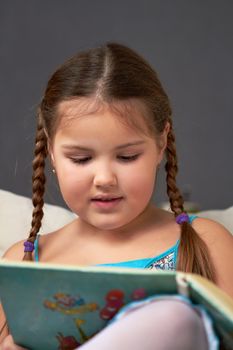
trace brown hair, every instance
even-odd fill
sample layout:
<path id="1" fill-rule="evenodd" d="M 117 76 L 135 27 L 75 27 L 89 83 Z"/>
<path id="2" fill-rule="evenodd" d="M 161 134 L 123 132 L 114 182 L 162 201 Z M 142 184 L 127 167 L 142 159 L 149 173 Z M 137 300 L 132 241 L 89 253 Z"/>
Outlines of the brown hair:
<path id="1" fill-rule="evenodd" d="M 156 73 L 148 63 L 143 58 L 130 48 L 118 43 L 109 42 L 104 45 L 80 53 L 67 60 L 62 66 L 57 69 L 48 82 L 45 93 L 38 110 L 38 121 L 36 137 L 35 156 L 33 163 L 33 203 L 34 207 L 31 231 L 27 241 L 34 242 L 41 225 L 41 220 L 43 216 L 43 197 L 45 185 L 44 165 L 47 154 L 47 138 L 52 139 L 58 123 L 58 116 L 57 109 L 60 102 L 76 98 L 89 97 L 94 97 L 98 100 L 110 104 L 116 101 L 126 101 L 133 98 L 142 101 L 152 118 L 145 117 L 149 130 L 153 125 L 153 130 L 158 136 L 164 130 L 166 123 L 170 122 L 170 130 L 168 134 L 166 153 L 167 193 L 170 201 L 171 209 L 176 216 L 184 211 L 184 201 L 176 183 L 176 176 L 178 171 L 174 132 L 172 127 L 171 110 L 169 100 L 160 82 Z M 177 269 L 186 272 L 194 272 L 214 280 L 214 268 L 206 245 L 190 224 L 186 222 L 181 225 L 181 240 L 178 255 L 178 264 Z M 24 255 L 24 260 L 32 260 L 32 253 L 28 252 Z"/>

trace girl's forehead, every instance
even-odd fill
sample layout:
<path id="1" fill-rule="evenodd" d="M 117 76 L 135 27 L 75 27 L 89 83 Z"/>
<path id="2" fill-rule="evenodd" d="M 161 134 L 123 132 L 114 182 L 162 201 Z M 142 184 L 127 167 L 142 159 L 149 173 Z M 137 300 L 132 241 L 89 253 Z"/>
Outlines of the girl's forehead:
<path id="1" fill-rule="evenodd" d="M 80 98 L 75 98 L 63 101 L 58 104 L 58 108 L 57 109 L 59 118 L 63 119 L 76 118 L 95 113 L 99 110 L 104 107 L 104 103 L 100 103 L 98 100 L 93 98 L 79 97 Z"/>
<path id="2" fill-rule="evenodd" d="M 75 124 L 83 124 L 82 121 L 88 121 L 96 119 L 91 117 L 106 117 L 114 119 L 115 125 L 123 127 L 127 129 L 139 133 L 148 134 L 148 126 L 145 120 L 147 112 L 144 104 L 137 98 L 120 101 L 113 101 L 108 103 L 100 99 L 94 98 L 80 97 L 60 102 L 57 109 L 59 123 L 57 129 L 69 127 Z"/>

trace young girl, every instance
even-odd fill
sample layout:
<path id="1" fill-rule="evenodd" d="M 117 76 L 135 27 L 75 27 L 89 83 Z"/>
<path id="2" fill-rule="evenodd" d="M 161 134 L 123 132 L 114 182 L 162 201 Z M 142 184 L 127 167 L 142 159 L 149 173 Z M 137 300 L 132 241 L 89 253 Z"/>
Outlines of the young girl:
<path id="1" fill-rule="evenodd" d="M 29 260 L 65 264 L 118 266 L 170 270 L 178 270 L 197 273 L 213 281 L 228 294 L 233 296 L 232 263 L 233 240 L 229 232 L 221 225 L 211 220 L 188 216 L 183 209 L 183 199 L 176 184 L 177 160 L 169 100 L 154 70 L 143 58 L 126 46 L 115 43 L 108 43 L 81 53 L 68 60 L 54 73 L 49 81 L 38 110 L 33 179 L 33 215 L 31 231 L 27 241 L 17 243 L 6 252 L 5 258 L 13 260 Z M 179 296 L 155 297 L 124 307 L 110 324 L 79 348 L 87 350 L 98 349 L 191 349 L 218 349 L 218 340 L 208 315 L 201 307 L 194 307 L 189 300 Z M 43 197 L 45 185 L 44 167 L 46 155 L 49 155 L 63 197 L 68 206 L 78 217 L 68 225 L 54 232 L 37 237 L 43 215 Z M 164 155 L 166 156 L 167 192 L 173 214 L 157 208 L 151 199 L 158 169 Z M 4 314 L 2 309 L 0 319 L 2 332 L 0 349 L 23 349 L 16 345 L 8 331 Z"/>

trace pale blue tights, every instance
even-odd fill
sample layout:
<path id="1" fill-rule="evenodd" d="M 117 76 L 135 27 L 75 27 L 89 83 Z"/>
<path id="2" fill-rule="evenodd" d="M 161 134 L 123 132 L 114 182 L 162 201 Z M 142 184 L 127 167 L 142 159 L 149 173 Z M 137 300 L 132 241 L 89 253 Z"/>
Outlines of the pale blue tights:
<path id="1" fill-rule="evenodd" d="M 174 300 L 161 300 L 159 301 L 154 301 L 128 313 L 121 319 L 114 322 L 106 327 L 94 337 L 77 349 L 85 350 L 181 350 L 208 350 L 208 343 L 206 333 L 201 316 L 190 306 L 182 301 Z"/>

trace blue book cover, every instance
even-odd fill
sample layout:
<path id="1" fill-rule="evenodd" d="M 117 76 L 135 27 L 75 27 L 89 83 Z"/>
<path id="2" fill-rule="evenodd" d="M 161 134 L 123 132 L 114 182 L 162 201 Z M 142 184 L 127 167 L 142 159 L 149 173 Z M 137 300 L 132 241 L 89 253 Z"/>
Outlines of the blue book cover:
<path id="1" fill-rule="evenodd" d="M 123 306 L 135 301 L 141 300 L 154 295 L 161 295 L 182 294 L 187 296 L 195 303 L 202 304 L 213 318 L 217 328 L 224 338 L 227 344 L 233 347 L 233 300 L 212 283 L 201 276 L 179 272 L 160 271 L 111 267 L 92 267 L 74 266 L 27 262 L 12 262 L 5 260 L 0 260 L 0 297 L 7 318 L 7 322 L 11 333 L 16 343 L 31 350 L 53 350 L 58 349 L 71 350 L 77 348 L 96 334 L 110 322 Z"/>

